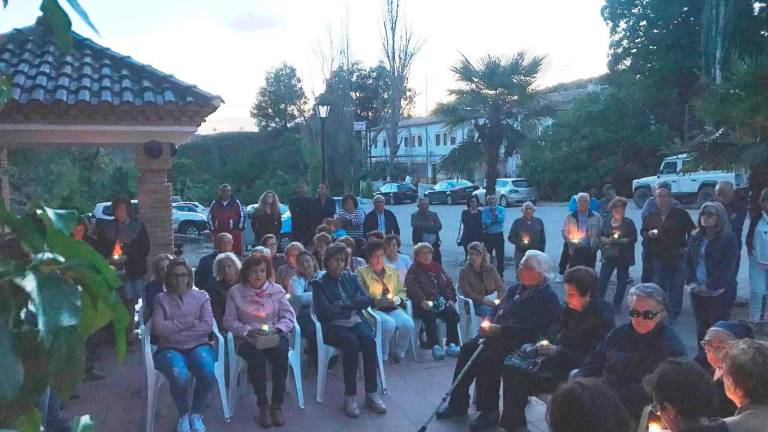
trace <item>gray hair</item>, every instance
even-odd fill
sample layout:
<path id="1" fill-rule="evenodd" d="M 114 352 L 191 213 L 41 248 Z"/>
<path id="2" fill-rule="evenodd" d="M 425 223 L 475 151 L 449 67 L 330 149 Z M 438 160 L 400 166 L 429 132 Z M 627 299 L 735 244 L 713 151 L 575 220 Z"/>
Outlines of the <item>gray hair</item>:
<path id="1" fill-rule="evenodd" d="M 383 195 L 378 194 L 374 196 L 372 200 L 374 203 L 377 202 L 384 202 L 386 201 Z"/>
<path id="2" fill-rule="evenodd" d="M 659 189 L 664 189 L 671 193 L 672 188 L 670 183 L 662 180 L 663 181 L 658 181 L 654 186 L 654 192 L 658 190 Z"/>
<path id="3" fill-rule="evenodd" d="M 521 267 L 525 267 L 534 270 L 540 274 L 546 279 L 550 279 L 552 271 L 552 261 L 546 253 L 536 250 L 528 250 L 521 260 L 520 265 Z"/>
<path id="4" fill-rule="evenodd" d="M 697 225 L 703 236 L 704 229 L 701 223 L 701 213 L 706 209 L 713 209 L 717 216 L 717 222 L 715 226 L 715 229 L 718 235 L 724 232 L 731 232 L 731 227 L 727 211 L 723 204 L 719 202 L 706 202 L 701 206 Z"/>
<path id="5" fill-rule="evenodd" d="M 269 248 L 262 246 L 255 246 L 251 252 L 251 255 L 260 254 L 264 256 L 269 257 L 271 256 L 271 252 Z"/>
<path id="6" fill-rule="evenodd" d="M 655 301 L 666 309 L 667 303 L 667 295 L 656 283 L 640 283 L 631 288 L 627 296 L 630 307 L 634 304 L 635 300 L 639 297 L 649 298 Z"/>
<path id="7" fill-rule="evenodd" d="M 290 251 L 296 250 L 297 254 L 305 249 L 302 243 L 298 242 L 291 242 L 286 246 L 284 251 L 285 255 L 288 255 Z"/>
<path id="8" fill-rule="evenodd" d="M 577 194 L 576 197 L 577 202 L 582 200 L 586 200 L 588 203 L 590 200 L 590 196 L 588 193 L 584 192 L 581 192 Z"/>
<path id="9" fill-rule="evenodd" d="M 413 246 L 413 259 L 416 260 L 416 257 L 423 252 L 427 250 L 428 250 L 433 253 L 434 253 L 434 249 L 432 245 L 426 242 L 421 242 Z"/>
<path id="10" fill-rule="evenodd" d="M 717 181 L 716 188 L 722 188 L 724 187 L 732 191 L 736 188 L 735 187 L 733 183 L 729 181 L 725 180 Z"/>
<path id="11" fill-rule="evenodd" d="M 221 253 L 217 255 L 213 263 L 213 272 L 215 280 L 220 280 L 223 276 L 220 267 L 223 263 L 228 259 L 232 261 L 239 272 L 241 268 L 242 264 L 240 260 L 237 255 L 231 252 Z"/>
<path id="12" fill-rule="evenodd" d="M 522 204 L 521 208 L 523 209 L 530 208 L 536 209 L 536 207 L 534 203 L 530 201 L 526 201 L 526 202 Z"/>

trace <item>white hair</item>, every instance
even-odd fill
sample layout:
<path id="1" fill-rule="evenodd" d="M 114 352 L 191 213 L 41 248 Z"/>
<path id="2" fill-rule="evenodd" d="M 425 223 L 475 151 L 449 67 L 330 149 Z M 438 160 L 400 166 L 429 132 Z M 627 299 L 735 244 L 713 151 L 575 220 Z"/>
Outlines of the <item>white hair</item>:
<path id="1" fill-rule="evenodd" d="M 225 253 L 221 253 L 217 255 L 213 263 L 213 273 L 216 280 L 223 278 L 223 275 L 221 274 L 220 267 L 224 261 L 228 259 L 232 261 L 237 269 L 239 274 L 242 265 L 240 260 L 237 255 L 231 252 L 227 252 Z"/>
<path id="2" fill-rule="evenodd" d="M 255 246 L 251 252 L 251 255 L 258 253 L 259 253 L 264 256 L 269 257 L 271 256 L 271 252 L 269 248 L 262 246 Z"/>
<path id="3" fill-rule="evenodd" d="M 590 195 L 587 193 L 585 192 L 581 192 L 576 195 L 577 202 L 578 201 L 583 199 L 587 201 L 591 200 L 590 199 Z"/>
<path id="4" fill-rule="evenodd" d="M 638 297 L 645 297 L 653 300 L 666 309 L 667 302 L 667 297 L 666 292 L 655 283 L 640 283 L 630 289 L 627 295 L 628 304 L 629 304 L 631 308 Z"/>
<path id="5" fill-rule="evenodd" d="M 536 207 L 534 203 L 530 201 L 527 201 L 521 205 L 523 209 L 527 208 L 531 208 L 536 209 Z"/>
<path id="6" fill-rule="evenodd" d="M 523 257 L 520 263 L 520 265 L 536 271 L 546 279 L 550 279 L 553 265 L 551 260 L 548 255 L 543 252 L 535 250 L 528 250 Z"/>

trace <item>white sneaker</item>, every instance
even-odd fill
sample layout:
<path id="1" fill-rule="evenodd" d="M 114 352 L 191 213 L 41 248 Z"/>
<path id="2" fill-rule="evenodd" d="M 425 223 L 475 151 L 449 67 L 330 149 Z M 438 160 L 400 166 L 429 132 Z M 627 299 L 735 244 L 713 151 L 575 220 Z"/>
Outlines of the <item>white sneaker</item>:
<path id="1" fill-rule="evenodd" d="M 357 418 L 360 414 L 359 408 L 355 396 L 345 396 L 344 405 L 344 410 L 347 415 L 352 418 Z"/>
<path id="2" fill-rule="evenodd" d="M 179 418 L 179 419 L 177 427 L 176 432 L 191 432 L 190 425 L 190 415 L 186 414 Z"/>
<path id="3" fill-rule="evenodd" d="M 189 422 L 191 428 L 191 432 L 206 432 L 206 427 L 203 421 L 203 416 L 199 414 L 191 414 Z"/>
<path id="4" fill-rule="evenodd" d="M 458 357 L 460 354 L 460 348 L 455 344 L 451 343 L 447 348 L 446 353 L 447 356 L 454 357 Z"/>
<path id="5" fill-rule="evenodd" d="M 384 403 L 381 399 L 377 392 L 369 393 L 366 395 L 365 404 L 368 408 L 378 414 L 382 414 L 386 413 L 386 407 Z"/>

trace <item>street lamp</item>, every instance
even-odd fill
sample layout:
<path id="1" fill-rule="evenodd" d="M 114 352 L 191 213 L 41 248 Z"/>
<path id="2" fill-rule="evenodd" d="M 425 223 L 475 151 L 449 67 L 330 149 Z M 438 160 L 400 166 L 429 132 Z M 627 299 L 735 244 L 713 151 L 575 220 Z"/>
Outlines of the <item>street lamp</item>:
<path id="1" fill-rule="evenodd" d="M 326 149 L 325 136 L 325 122 L 327 117 L 329 113 L 330 107 L 329 105 L 317 105 L 317 113 L 321 123 L 321 173 L 322 183 L 326 185 L 326 154 L 325 147 Z"/>

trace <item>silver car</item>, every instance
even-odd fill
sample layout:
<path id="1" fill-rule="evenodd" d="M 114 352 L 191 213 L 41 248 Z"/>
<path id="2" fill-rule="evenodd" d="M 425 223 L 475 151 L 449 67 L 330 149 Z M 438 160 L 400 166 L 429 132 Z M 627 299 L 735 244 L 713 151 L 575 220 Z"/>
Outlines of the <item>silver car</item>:
<path id="1" fill-rule="evenodd" d="M 530 181 L 524 178 L 497 178 L 496 183 L 495 194 L 498 204 L 505 207 L 509 207 L 515 204 L 521 204 L 527 201 L 531 201 L 535 204 L 538 199 L 537 191 Z M 484 187 L 472 193 L 477 196 L 481 203 L 485 203 L 485 199 L 486 191 Z"/>

